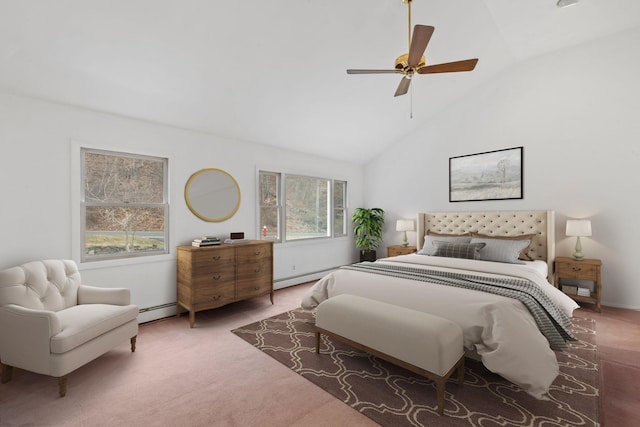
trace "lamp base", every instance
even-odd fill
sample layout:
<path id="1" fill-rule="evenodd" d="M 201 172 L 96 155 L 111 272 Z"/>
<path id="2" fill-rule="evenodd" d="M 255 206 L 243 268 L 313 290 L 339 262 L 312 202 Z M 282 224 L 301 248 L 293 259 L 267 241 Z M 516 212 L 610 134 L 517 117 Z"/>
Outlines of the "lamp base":
<path id="1" fill-rule="evenodd" d="M 580 238 L 578 235 L 577 238 L 575 247 L 575 251 L 573 255 L 574 259 L 580 261 L 584 259 L 584 254 L 582 253 L 582 249 L 581 245 Z"/>
<path id="2" fill-rule="evenodd" d="M 407 236 L 406 231 L 404 231 L 403 240 L 402 246 L 405 247 L 409 246 L 408 245 L 408 240 Z"/>

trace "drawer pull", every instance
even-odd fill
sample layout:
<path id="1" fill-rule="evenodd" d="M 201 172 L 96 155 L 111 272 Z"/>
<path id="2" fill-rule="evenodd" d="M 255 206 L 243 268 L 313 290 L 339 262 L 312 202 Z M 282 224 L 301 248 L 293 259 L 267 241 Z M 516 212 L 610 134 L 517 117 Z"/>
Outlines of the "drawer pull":
<path id="1" fill-rule="evenodd" d="M 219 280 L 221 277 L 221 275 L 215 275 L 217 276 L 213 276 L 213 280 Z"/>
<path id="2" fill-rule="evenodd" d="M 255 252 L 254 250 L 254 255 L 256 255 L 256 256 L 261 254 L 261 251 L 260 250 L 256 250 Z"/>
<path id="3" fill-rule="evenodd" d="M 212 298 L 214 301 L 218 301 L 221 297 L 221 295 L 215 295 L 217 296 L 213 296 Z"/>
<path id="4" fill-rule="evenodd" d="M 214 261 L 217 261 L 221 259 L 221 256 L 219 255 L 215 256 L 212 257 Z"/>
<path id="5" fill-rule="evenodd" d="M 257 273 L 261 271 L 261 267 L 259 266 L 255 268 L 254 271 L 255 272 Z"/>
<path id="6" fill-rule="evenodd" d="M 579 272 L 581 271 L 581 267 L 574 267 L 576 266 L 572 267 L 572 270 L 575 272 Z"/>

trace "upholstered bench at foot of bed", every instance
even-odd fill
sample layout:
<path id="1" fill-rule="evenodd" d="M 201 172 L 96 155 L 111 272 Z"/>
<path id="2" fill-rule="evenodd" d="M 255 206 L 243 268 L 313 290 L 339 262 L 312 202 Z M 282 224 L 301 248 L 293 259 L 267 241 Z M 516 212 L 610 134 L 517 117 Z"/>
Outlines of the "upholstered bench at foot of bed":
<path id="1" fill-rule="evenodd" d="M 344 294 L 330 298 L 322 302 L 317 308 L 315 329 L 316 333 L 316 352 L 320 354 L 320 335 L 324 334 L 430 379 L 436 383 L 438 412 L 441 416 L 444 410 L 445 382 L 457 369 L 459 385 L 463 383 L 464 371 L 464 352 L 461 326 L 449 320 L 429 314 L 357 296 Z"/>

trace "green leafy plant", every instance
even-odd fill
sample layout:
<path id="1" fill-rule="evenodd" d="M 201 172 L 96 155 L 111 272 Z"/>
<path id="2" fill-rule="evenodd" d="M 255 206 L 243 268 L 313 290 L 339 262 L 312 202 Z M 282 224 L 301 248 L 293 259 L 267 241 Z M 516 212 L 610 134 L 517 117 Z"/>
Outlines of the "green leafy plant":
<path id="1" fill-rule="evenodd" d="M 358 208 L 353 211 L 352 220 L 354 223 L 355 246 L 360 249 L 362 253 L 373 251 L 382 243 L 382 237 L 384 221 L 384 210 L 380 208 Z"/>

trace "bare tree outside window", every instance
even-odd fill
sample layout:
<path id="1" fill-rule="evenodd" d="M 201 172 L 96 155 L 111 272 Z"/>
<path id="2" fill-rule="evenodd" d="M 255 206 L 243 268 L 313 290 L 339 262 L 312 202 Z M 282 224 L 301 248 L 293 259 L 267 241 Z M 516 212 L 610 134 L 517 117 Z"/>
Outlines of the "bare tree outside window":
<path id="1" fill-rule="evenodd" d="M 168 159 L 104 151 L 82 149 L 82 196 L 83 240 L 84 244 L 83 261 L 129 257 L 167 253 L 167 224 L 168 214 L 167 189 L 167 173 Z"/>
<path id="2" fill-rule="evenodd" d="M 329 236 L 330 180 L 326 179 L 303 176 L 287 175 L 285 179 L 285 190 L 286 194 L 285 207 L 285 237 L 286 241 L 314 238 L 325 238 Z"/>
<path id="3" fill-rule="evenodd" d="M 333 188 L 333 192 L 334 230 L 334 237 L 347 236 L 346 204 L 346 189 L 347 183 L 344 181 L 334 180 Z"/>
<path id="4" fill-rule="evenodd" d="M 281 209 L 280 186 L 280 173 L 265 172 L 261 171 L 259 175 L 260 219 L 260 235 L 262 240 L 280 241 L 280 221 L 279 221 Z"/>
<path id="5" fill-rule="evenodd" d="M 259 223 L 261 239 L 282 242 L 346 236 L 348 224 L 346 220 L 347 182 L 331 179 L 264 171 L 259 171 L 258 191 L 260 223 Z"/>

